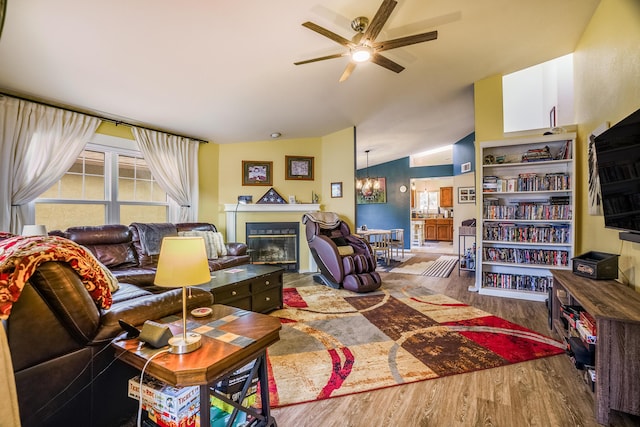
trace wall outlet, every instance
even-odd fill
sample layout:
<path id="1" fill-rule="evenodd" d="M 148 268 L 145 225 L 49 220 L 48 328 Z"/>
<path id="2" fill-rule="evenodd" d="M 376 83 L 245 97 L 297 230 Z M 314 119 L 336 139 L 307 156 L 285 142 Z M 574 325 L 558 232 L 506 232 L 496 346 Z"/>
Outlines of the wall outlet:
<path id="1" fill-rule="evenodd" d="M 252 203 L 252 196 L 250 195 L 242 195 L 238 196 L 238 203 L 241 204 L 245 204 Z"/>

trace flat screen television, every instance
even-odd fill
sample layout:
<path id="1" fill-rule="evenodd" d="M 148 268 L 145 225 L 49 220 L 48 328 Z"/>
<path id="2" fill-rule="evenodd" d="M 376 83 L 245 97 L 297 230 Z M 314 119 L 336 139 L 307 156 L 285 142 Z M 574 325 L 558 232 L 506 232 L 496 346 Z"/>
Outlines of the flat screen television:
<path id="1" fill-rule="evenodd" d="M 605 227 L 621 230 L 620 239 L 640 242 L 640 111 L 639 109 L 595 138 L 595 150 L 597 162 L 597 168 L 600 184 Z"/>

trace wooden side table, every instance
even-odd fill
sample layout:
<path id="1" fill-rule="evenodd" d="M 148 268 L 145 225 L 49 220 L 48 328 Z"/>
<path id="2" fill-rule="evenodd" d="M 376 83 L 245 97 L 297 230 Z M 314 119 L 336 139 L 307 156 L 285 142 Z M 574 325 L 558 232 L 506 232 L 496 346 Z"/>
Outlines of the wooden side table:
<path id="1" fill-rule="evenodd" d="M 595 346 L 595 356 L 597 380 L 595 386 L 595 415 L 598 422 L 605 425 L 609 423 L 610 409 L 640 416 L 640 389 L 638 381 L 640 374 L 640 294 L 629 288 L 613 280 L 595 280 L 576 275 L 566 270 L 551 270 L 554 277 L 552 305 L 552 323 L 555 331 L 563 338 L 567 335 L 561 323 L 560 304 L 578 304 L 596 319 L 597 339 Z"/>
<path id="2" fill-rule="evenodd" d="M 268 386 L 268 372 L 266 364 L 266 348 L 279 340 L 280 323 L 279 318 L 217 304 L 212 306 L 213 312 L 209 317 L 197 319 L 189 315 L 188 320 L 188 329 L 202 333 L 202 347 L 194 352 L 180 355 L 166 353 L 153 358 L 148 364 L 145 373 L 176 387 L 181 387 L 198 385 L 200 389 L 200 426 L 210 426 L 210 404 L 211 386 L 228 376 L 236 370 L 255 360 L 254 369 L 257 373 L 260 386 L 261 409 L 245 408 L 238 404 L 233 403 L 234 411 L 241 410 L 257 418 L 260 426 L 276 426 L 276 422 L 270 414 Z M 155 349 L 136 339 L 114 341 L 116 357 L 141 370 L 147 361 L 162 349 Z M 174 336 L 183 332 L 179 313 L 175 321 L 168 324 Z"/>

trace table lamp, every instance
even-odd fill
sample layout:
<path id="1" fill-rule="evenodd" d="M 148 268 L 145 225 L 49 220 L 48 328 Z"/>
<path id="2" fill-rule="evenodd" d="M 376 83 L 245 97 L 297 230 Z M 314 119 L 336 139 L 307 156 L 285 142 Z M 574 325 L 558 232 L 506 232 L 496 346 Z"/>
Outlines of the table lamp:
<path id="1" fill-rule="evenodd" d="M 165 237 L 162 241 L 154 284 L 161 287 L 182 287 L 183 311 L 183 336 L 174 336 L 169 341 L 170 353 L 179 354 L 189 353 L 198 349 L 201 345 L 201 334 L 187 331 L 186 321 L 187 309 L 186 301 L 187 297 L 186 287 L 207 283 L 211 280 L 204 240 L 202 237 Z"/>
<path id="2" fill-rule="evenodd" d="M 47 236 L 47 231 L 45 226 L 43 225 L 24 225 L 23 228 L 22 232 L 22 236 Z"/>

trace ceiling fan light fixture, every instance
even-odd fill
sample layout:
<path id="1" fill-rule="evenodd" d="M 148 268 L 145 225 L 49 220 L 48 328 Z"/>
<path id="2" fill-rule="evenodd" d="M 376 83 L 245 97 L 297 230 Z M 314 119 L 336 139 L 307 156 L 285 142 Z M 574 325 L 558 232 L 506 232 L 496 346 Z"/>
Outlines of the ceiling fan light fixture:
<path id="1" fill-rule="evenodd" d="M 351 50 L 351 54 L 352 60 L 359 63 L 368 61 L 372 55 L 372 51 L 371 47 L 364 45 L 358 46 Z"/>

